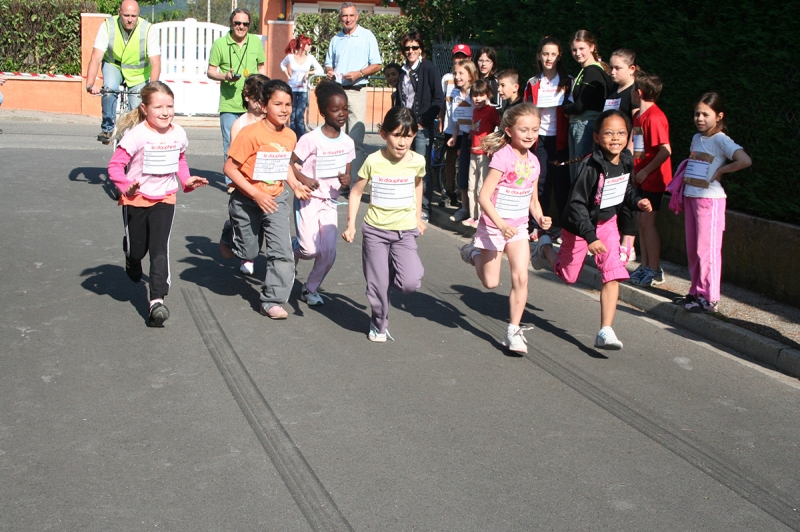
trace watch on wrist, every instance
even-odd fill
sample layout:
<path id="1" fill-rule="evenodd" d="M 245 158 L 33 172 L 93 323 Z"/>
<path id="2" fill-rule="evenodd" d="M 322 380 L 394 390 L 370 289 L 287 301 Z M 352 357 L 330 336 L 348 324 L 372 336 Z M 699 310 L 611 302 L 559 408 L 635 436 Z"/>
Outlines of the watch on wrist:
<path id="1" fill-rule="evenodd" d="M 93 85 L 87 85 L 86 87 L 86 91 L 89 92 L 91 92 L 91 90 L 93 87 Z"/>

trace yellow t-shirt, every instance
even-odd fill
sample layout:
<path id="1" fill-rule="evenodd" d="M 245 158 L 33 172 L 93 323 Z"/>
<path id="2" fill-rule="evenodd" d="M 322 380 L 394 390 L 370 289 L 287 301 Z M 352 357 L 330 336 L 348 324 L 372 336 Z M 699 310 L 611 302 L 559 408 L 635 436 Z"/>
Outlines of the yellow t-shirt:
<path id="1" fill-rule="evenodd" d="M 416 152 L 410 152 L 411 156 L 409 160 L 395 163 L 388 160 L 378 151 L 367 157 L 359 172 L 359 177 L 370 181 L 371 188 L 370 205 L 364 221 L 375 228 L 393 231 L 410 230 L 417 227 L 416 198 L 416 181 L 424 177 L 426 169 L 425 158 Z"/>

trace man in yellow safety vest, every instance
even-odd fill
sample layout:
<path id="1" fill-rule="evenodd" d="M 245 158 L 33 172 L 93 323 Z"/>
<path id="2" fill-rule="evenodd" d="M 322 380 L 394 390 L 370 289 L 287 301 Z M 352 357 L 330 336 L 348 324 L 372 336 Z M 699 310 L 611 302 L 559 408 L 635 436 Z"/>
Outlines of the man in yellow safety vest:
<path id="1" fill-rule="evenodd" d="M 101 93 L 101 87 L 96 84 L 98 71 L 102 70 L 102 89 L 119 90 L 123 80 L 129 92 L 138 92 L 149 81 L 157 81 L 160 73 L 160 50 L 157 32 L 151 30 L 150 23 L 139 17 L 139 4 L 134 0 L 124 0 L 120 7 L 118 16 L 109 17 L 99 29 L 87 71 L 86 91 L 95 95 Z M 96 139 L 106 144 L 110 142 L 115 124 L 117 103 L 117 93 L 103 94 L 101 132 Z M 129 94 L 128 103 L 130 110 L 140 106 L 141 100 L 138 94 Z"/>

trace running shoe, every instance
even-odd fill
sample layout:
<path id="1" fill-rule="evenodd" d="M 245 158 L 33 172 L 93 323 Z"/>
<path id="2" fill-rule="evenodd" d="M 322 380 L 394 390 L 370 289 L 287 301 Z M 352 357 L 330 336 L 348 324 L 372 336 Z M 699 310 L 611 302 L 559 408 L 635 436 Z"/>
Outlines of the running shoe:
<path id="1" fill-rule="evenodd" d="M 289 313 L 279 305 L 275 305 L 270 307 L 269 309 L 265 309 L 263 303 L 260 309 L 260 313 L 265 316 L 269 317 L 270 319 L 277 320 L 282 320 L 287 318 Z"/>
<path id="2" fill-rule="evenodd" d="M 607 326 L 602 328 L 597 334 L 595 341 L 595 347 L 598 348 L 612 350 L 622 350 L 623 344 L 616 336 L 612 328 Z"/>
<path id="3" fill-rule="evenodd" d="M 479 251 L 474 245 L 474 241 L 472 241 L 459 248 L 460 252 L 461 258 L 464 262 L 473 266 L 474 266 L 474 257 Z"/>
<path id="4" fill-rule="evenodd" d="M 713 302 L 709 302 L 706 298 L 702 296 L 698 296 L 693 302 L 686 304 L 684 308 L 688 311 L 694 313 L 718 313 L 718 301 Z"/>
<path id="5" fill-rule="evenodd" d="M 516 353 L 527 354 L 527 341 L 524 335 L 525 331 L 534 329 L 531 327 L 520 327 L 515 331 L 513 332 L 507 329 L 506 333 L 502 341 L 502 345 L 506 347 L 511 351 Z"/>
<path id="6" fill-rule="evenodd" d="M 394 341 L 394 338 L 389 334 L 388 329 L 384 333 L 379 332 L 372 322 L 370 325 L 370 330 L 368 335 L 368 339 L 373 342 L 382 343 L 387 341 L 387 339 Z"/>
<path id="7" fill-rule="evenodd" d="M 300 300 L 306 302 L 310 306 L 319 306 L 324 304 L 323 299 L 318 292 L 313 292 L 307 289 L 305 285 L 303 285 L 300 296 Z"/>
<path id="8" fill-rule="evenodd" d="M 253 275 L 254 271 L 254 261 L 250 260 L 242 260 L 239 270 L 244 275 Z"/>
<path id="9" fill-rule="evenodd" d="M 469 215 L 466 209 L 460 208 L 450 217 L 451 221 L 460 222 L 469 218 Z"/>
<path id="10" fill-rule="evenodd" d="M 631 284 L 638 285 L 645 273 L 645 268 L 641 265 L 630 274 L 630 280 Z"/>
<path id="11" fill-rule="evenodd" d="M 149 322 L 151 327 L 163 327 L 164 322 L 169 318 L 169 312 L 167 308 L 164 304 L 160 302 L 156 302 L 150 307 L 149 316 Z"/>

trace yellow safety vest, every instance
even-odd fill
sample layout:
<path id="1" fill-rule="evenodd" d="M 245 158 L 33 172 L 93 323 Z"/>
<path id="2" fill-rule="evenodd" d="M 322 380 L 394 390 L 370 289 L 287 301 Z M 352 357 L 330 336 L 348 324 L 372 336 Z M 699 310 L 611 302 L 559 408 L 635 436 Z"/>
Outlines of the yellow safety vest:
<path id="1" fill-rule="evenodd" d="M 127 42 L 125 42 L 119 24 L 119 15 L 105 19 L 108 31 L 108 47 L 103 61 L 113 64 L 119 68 L 128 87 L 133 87 L 150 79 L 151 68 L 147 53 L 147 39 L 150 28 L 150 23 L 140 17 Z"/>

